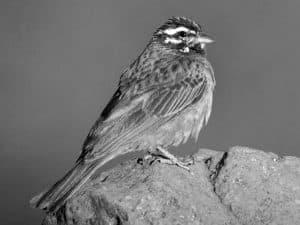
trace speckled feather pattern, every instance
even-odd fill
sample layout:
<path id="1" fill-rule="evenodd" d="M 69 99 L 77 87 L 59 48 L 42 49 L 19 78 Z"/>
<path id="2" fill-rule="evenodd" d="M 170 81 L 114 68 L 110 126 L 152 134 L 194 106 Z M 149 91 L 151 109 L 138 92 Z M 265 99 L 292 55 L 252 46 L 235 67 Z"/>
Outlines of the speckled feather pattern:
<path id="1" fill-rule="evenodd" d="M 110 111 L 109 116 L 102 118 L 101 125 L 97 124 L 96 129 L 91 131 L 89 139 L 91 142 L 86 144 L 86 149 L 95 140 L 96 144 L 92 146 L 91 153 L 87 152 L 86 158 L 102 157 L 110 152 L 113 154 L 122 154 L 132 150 L 146 150 L 153 149 L 159 145 L 166 147 L 179 144 L 186 141 L 191 134 L 197 138 L 202 126 L 208 119 L 211 111 L 212 99 L 212 93 L 215 85 L 212 67 L 206 59 L 200 55 L 181 55 L 166 53 L 158 46 L 149 46 L 140 56 L 140 59 L 133 63 L 130 68 L 123 73 L 117 93 L 118 98 L 114 98 L 110 101 L 117 101 L 117 103 L 108 103 L 115 106 Z"/>

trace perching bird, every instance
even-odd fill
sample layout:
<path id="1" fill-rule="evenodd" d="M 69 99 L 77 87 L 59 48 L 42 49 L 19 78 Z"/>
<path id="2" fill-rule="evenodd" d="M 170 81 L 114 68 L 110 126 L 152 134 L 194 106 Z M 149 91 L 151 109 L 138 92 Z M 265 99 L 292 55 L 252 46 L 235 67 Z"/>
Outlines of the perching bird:
<path id="1" fill-rule="evenodd" d="M 82 152 L 73 168 L 61 179 L 48 190 L 33 198 L 30 202 L 33 206 L 53 212 L 60 208 L 69 198 L 83 186 L 96 170 L 115 157 L 132 151 L 143 150 L 153 153 L 158 152 L 173 164 L 187 169 L 186 165 L 166 150 L 170 146 L 176 146 L 187 141 L 190 136 L 197 138 L 202 127 L 208 121 L 211 111 L 215 81 L 212 67 L 206 58 L 206 44 L 214 42 L 211 38 L 202 31 L 200 25 L 184 17 L 173 17 L 155 31 L 150 41 L 142 52 L 132 64 L 122 73 L 117 90 L 91 129 L 83 145 Z"/>

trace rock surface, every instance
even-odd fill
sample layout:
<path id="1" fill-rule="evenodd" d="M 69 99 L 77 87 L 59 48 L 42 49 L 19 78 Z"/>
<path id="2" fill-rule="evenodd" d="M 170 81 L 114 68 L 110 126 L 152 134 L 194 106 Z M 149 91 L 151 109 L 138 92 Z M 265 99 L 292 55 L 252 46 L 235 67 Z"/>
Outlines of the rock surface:
<path id="1" fill-rule="evenodd" d="M 193 156 L 195 164 L 191 165 L 191 173 L 178 167 L 157 162 L 151 163 L 142 159 L 135 159 L 124 163 L 113 169 L 95 177 L 55 215 L 47 215 L 42 225 L 78 224 L 83 225 L 149 225 L 229 225 L 240 224 L 247 225 L 254 224 L 291 225 L 300 224 L 300 159 L 293 157 L 280 157 L 272 153 L 268 153 L 243 147 L 235 147 L 226 152 L 219 152 L 203 149 Z"/>

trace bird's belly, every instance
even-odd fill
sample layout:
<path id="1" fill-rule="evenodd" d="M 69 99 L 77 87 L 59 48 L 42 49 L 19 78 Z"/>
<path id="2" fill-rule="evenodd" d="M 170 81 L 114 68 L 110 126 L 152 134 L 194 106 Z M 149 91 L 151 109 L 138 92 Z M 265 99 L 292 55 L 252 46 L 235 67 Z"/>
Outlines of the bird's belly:
<path id="1" fill-rule="evenodd" d="M 209 118 L 211 110 L 212 102 L 212 92 L 207 92 L 204 98 L 200 101 L 191 106 L 175 116 L 169 121 L 163 124 L 156 129 L 144 135 L 142 139 L 143 146 L 147 148 L 154 148 L 157 146 L 161 146 L 165 147 L 172 146 L 176 146 L 187 141 L 190 136 L 193 136 L 196 140 L 202 127 L 206 122 Z"/>

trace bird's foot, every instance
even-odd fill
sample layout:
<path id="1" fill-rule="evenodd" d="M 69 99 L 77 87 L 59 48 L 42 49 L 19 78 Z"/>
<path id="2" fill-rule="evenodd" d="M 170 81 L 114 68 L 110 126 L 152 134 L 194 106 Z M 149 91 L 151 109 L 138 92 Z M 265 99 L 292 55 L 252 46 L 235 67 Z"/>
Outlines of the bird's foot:
<path id="1" fill-rule="evenodd" d="M 159 158 L 158 160 L 160 163 L 172 165 L 177 165 L 177 166 L 186 170 L 190 172 L 190 168 L 187 166 L 191 164 L 189 164 L 185 162 L 183 162 L 177 159 L 178 158 L 174 159 L 171 159 L 173 160 L 169 159 Z"/>
<path id="2" fill-rule="evenodd" d="M 172 154 L 170 153 L 165 149 L 161 147 L 157 147 L 158 154 L 151 153 L 150 155 L 146 155 L 145 158 L 146 160 L 150 158 L 150 157 L 154 157 L 154 160 L 156 160 L 162 163 L 172 165 L 177 165 L 177 166 L 186 170 L 190 171 L 190 169 L 188 166 L 193 164 L 194 162 L 194 160 L 192 158 L 184 161 L 184 162 L 178 159 Z"/>

